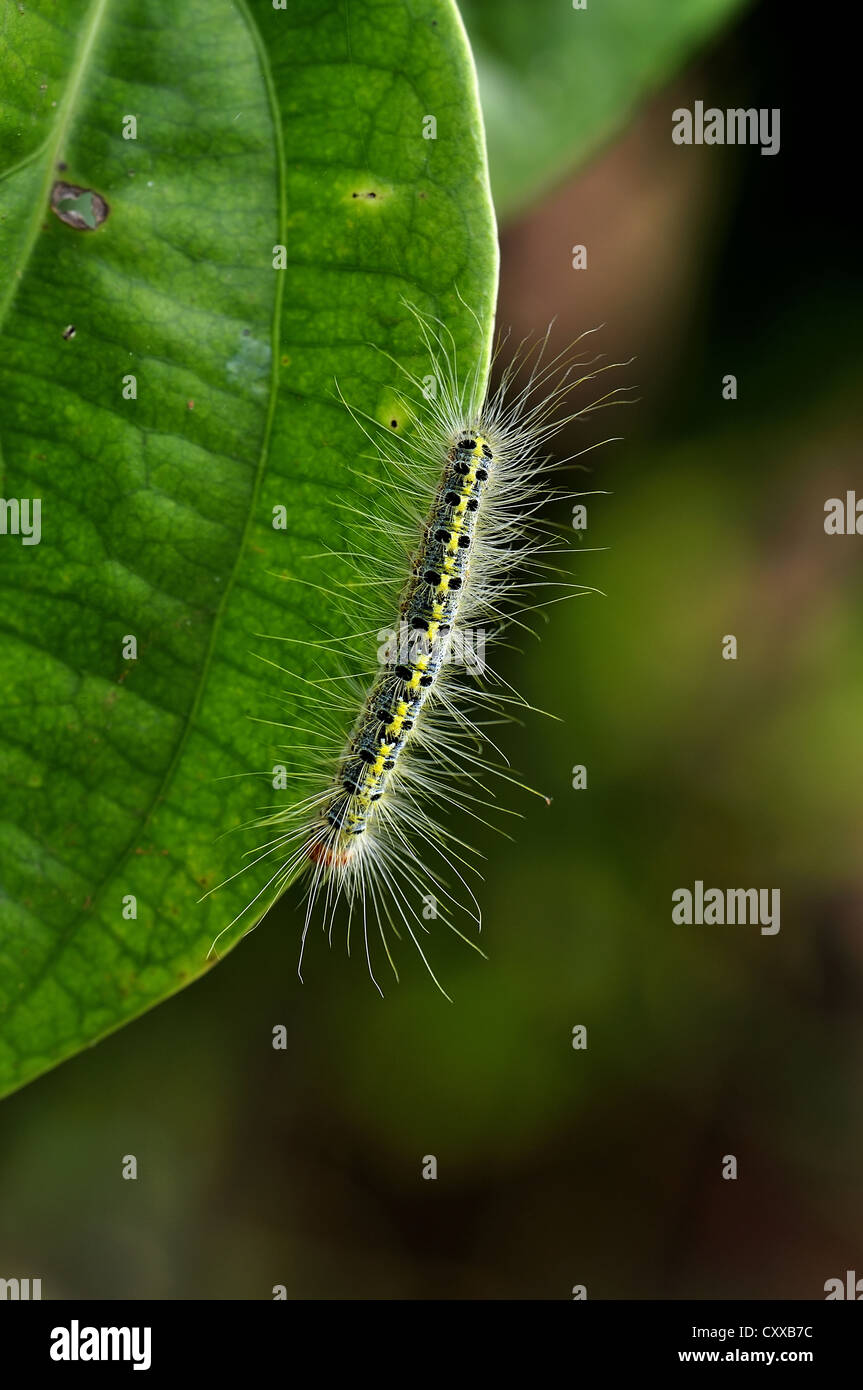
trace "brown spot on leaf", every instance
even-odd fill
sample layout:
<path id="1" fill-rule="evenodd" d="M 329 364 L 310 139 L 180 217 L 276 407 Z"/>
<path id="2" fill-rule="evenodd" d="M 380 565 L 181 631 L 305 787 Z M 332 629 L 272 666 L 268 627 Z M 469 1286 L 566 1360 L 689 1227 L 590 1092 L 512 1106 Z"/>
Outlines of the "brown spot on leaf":
<path id="1" fill-rule="evenodd" d="M 53 186 L 51 196 L 51 207 L 56 216 L 67 225 L 79 230 L 94 230 L 107 219 L 110 209 L 104 198 L 92 189 L 87 189 L 60 181 L 56 181 Z"/>

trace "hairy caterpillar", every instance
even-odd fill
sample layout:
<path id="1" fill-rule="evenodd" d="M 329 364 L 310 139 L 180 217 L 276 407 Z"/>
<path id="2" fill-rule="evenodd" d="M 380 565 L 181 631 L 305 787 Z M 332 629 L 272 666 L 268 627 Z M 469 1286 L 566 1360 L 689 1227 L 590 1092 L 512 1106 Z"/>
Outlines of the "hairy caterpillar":
<path id="1" fill-rule="evenodd" d="M 302 874 L 307 880 L 299 969 L 317 903 L 330 939 L 339 904 L 346 908 L 348 950 L 355 922 L 361 928 L 369 972 L 376 988 L 369 934 L 378 935 L 397 979 L 387 933 L 407 932 L 442 993 L 419 938 L 429 917 L 461 933 L 452 918 L 461 911 L 481 927 L 480 907 L 467 881 L 472 851 L 457 831 L 460 816 L 484 820 L 495 797 L 482 778 L 493 775 L 520 786 L 486 729 L 528 704 L 485 662 L 484 647 L 511 625 L 525 627 L 525 614 L 561 596 L 525 603 L 524 592 L 561 586 L 564 598 L 584 592 L 550 561 L 569 547 L 537 515 L 550 499 L 570 496 L 551 486 L 549 474 L 572 460 L 551 464 L 542 454 L 550 435 L 607 402 L 617 391 L 556 419 L 561 398 L 603 369 L 569 351 L 545 362 L 548 338 L 516 354 L 492 395 L 486 396 L 480 357 L 465 381 L 460 379 L 455 345 L 441 322 L 405 305 L 416 319 L 429 361 L 429 375 L 421 378 L 395 363 L 406 386 L 403 397 L 414 428 L 401 437 L 347 407 L 376 449 L 392 508 L 387 515 L 370 516 L 367 503 L 344 510 L 361 514 L 345 550 L 307 558 L 339 562 L 354 577 L 342 585 L 329 574 L 326 594 L 344 593 L 346 633 L 364 611 L 373 625 L 317 643 L 321 678 L 299 681 L 292 698 L 312 714 L 312 725 L 286 727 L 314 736 L 314 744 L 288 747 L 303 758 L 291 777 L 313 781 L 311 793 L 287 808 L 268 808 L 254 826 L 274 833 L 248 855 L 252 865 L 275 860 L 275 869 L 249 906 L 268 893 L 270 901 Z M 362 596 L 370 588 L 384 587 L 392 606 L 385 612 Z M 385 636 L 388 640 L 369 669 L 370 643 Z M 334 659 L 337 673 L 327 674 L 325 658 Z M 381 617 L 397 629 L 380 631 Z M 280 642 L 303 641 L 283 634 Z"/>

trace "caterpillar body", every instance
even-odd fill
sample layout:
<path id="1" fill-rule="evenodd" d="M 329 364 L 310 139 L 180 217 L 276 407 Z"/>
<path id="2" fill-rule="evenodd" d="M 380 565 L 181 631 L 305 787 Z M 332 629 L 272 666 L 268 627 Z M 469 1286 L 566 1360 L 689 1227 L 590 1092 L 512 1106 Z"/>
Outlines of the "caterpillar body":
<path id="1" fill-rule="evenodd" d="M 561 398 L 608 367 L 568 351 L 545 362 L 548 334 L 535 348 L 515 354 L 494 393 L 486 397 L 482 353 L 465 381 L 460 379 L 455 347 L 442 323 L 407 305 L 416 320 L 432 371 L 421 378 L 398 366 L 407 388 L 401 393 L 413 426 L 403 437 L 390 435 L 378 422 L 347 407 L 374 446 L 391 508 L 373 520 L 377 543 L 372 543 L 367 502 L 344 551 L 325 553 L 349 567 L 356 586 L 329 578 L 327 594 L 344 598 L 345 632 L 363 611 L 372 624 L 356 633 L 353 661 L 342 632 L 320 642 L 319 657 L 341 652 L 340 671 L 313 681 L 293 677 L 289 666 L 278 667 L 294 684 L 293 700 L 312 713 L 315 744 L 298 749 L 294 778 L 312 780 L 313 790 L 287 808 L 269 808 L 255 824 L 275 834 L 248 854 L 252 864 L 275 860 L 276 867 L 250 906 L 267 893 L 271 902 L 297 877 L 307 877 L 299 970 L 317 904 L 330 939 L 339 908 L 345 909 L 348 949 L 354 924 L 360 924 L 370 976 L 378 989 L 369 936 L 379 937 L 395 977 L 399 977 L 387 936 L 407 932 L 441 991 L 420 939 L 438 919 L 475 947 L 455 923 L 460 912 L 481 927 L 481 913 L 467 876 L 477 871 L 457 826 L 462 815 L 486 821 L 496 798 L 486 779 L 493 776 L 522 787 L 486 731 L 528 704 L 485 660 L 484 647 L 512 625 L 526 627 L 526 612 L 588 590 L 549 561 L 570 547 L 537 515 L 551 497 L 573 496 L 550 485 L 549 473 L 572 460 L 551 464 L 542 453 L 551 434 L 607 402 L 616 391 L 558 419 Z M 399 640 L 378 651 L 374 668 L 368 672 L 368 643 L 383 618 L 396 619 Z M 380 584 L 392 595 L 393 607 L 385 614 L 361 596 Z M 524 593 L 554 585 L 565 591 L 543 602 L 525 603 Z"/>
<path id="2" fill-rule="evenodd" d="M 405 663 L 398 664 L 372 687 L 356 732 L 337 775 L 337 786 L 329 806 L 323 810 L 321 834 L 309 846 L 309 859 L 328 868 L 345 866 L 357 849 L 357 837 L 369 831 L 376 804 L 386 795 L 388 782 L 438 679 L 446 652 L 446 643 L 458 618 L 462 595 L 469 577 L 470 555 L 484 486 L 488 480 L 494 456 L 486 439 L 477 431 L 475 437 L 462 438 L 449 449 L 444 476 L 400 611 L 410 633 L 422 635 Z"/>

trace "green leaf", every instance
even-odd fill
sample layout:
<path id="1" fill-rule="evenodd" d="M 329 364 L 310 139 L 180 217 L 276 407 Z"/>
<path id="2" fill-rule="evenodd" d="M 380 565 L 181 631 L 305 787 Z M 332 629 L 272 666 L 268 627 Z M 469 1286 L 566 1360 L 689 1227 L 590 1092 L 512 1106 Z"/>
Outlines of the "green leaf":
<path id="1" fill-rule="evenodd" d="M 588 0 L 586 9 L 574 9 L 570 0 L 499 0 L 492 6 L 480 0 L 464 0 L 461 6 L 476 58 L 488 144 L 492 187 L 499 218 L 510 217 L 581 163 L 622 127 L 640 100 L 670 78 L 714 32 L 747 2 L 743 0 L 665 0 L 650 5 L 643 0 Z"/>
<path id="2" fill-rule="evenodd" d="M 273 576 L 302 572 L 305 554 L 340 542 L 338 500 L 368 443 L 336 394 L 377 418 L 391 409 L 394 368 L 384 352 L 415 371 L 424 362 L 417 330 L 402 297 L 443 318 L 469 366 L 487 363 L 498 259 L 472 64 L 458 15 L 448 0 L 291 0 L 286 9 L 219 0 L 65 0 L 61 28 L 51 0 L 4 10 L 0 189 L 2 498 L 41 505 L 41 543 L 26 545 L 8 505 L 0 545 L 0 774 L 0 1093 L 15 1088 L 179 989 L 207 969 L 210 944 L 266 880 L 253 874 L 199 903 L 201 893 L 238 869 L 245 845 L 228 832 L 274 795 L 249 774 L 272 766 L 274 737 L 257 719 L 292 717 L 273 701 L 284 680 L 256 656 L 270 649 L 256 634 L 309 636 L 339 621 L 334 599 Z M 52 188 L 68 180 L 82 226 L 52 210 Z M 265 909 L 264 898 L 219 944 L 222 954 Z M 288 532 L 273 529 L 273 507 L 288 508 Z M 437 117 L 437 140 L 423 139 L 423 117 Z M 287 246 L 287 268 L 274 270 L 274 247 Z M 301 676 L 311 657 L 298 655 L 291 665 Z"/>

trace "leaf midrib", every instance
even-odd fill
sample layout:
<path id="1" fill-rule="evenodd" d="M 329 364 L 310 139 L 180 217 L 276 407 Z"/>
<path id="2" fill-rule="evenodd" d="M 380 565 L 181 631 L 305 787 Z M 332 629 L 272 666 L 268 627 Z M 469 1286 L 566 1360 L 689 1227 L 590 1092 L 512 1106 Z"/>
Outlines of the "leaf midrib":
<path id="1" fill-rule="evenodd" d="M 200 708 L 224 611 L 235 585 L 238 571 L 245 552 L 269 455 L 269 446 L 278 394 L 278 371 L 283 281 L 280 275 L 276 279 L 271 332 L 271 380 L 270 397 L 259 459 L 245 524 L 234 564 L 213 619 L 210 638 L 193 702 L 184 720 L 184 726 L 172 758 L 132 838 L 117 856 L 111 869 L 107 870 L 98 889 L 94 891 L 90 908 L 79 910 L 56 938 L 40 969 L 21 992 L 3 1019 L 8 1022 L 39 985 L 86 915 L 90 915 L 97 899 L 131 853 L 133 845 L 151 821 L 155 808 L 163 800 L 186 746 Z M 286 217 L 284 154 L 281 120 L 269 60 L 259 31 L 244 0 L 233 0 L 246 24 L 258 58 L 270 106 L 275 149 L 278 187 L 278 239 L 285 245 Z M 110 0 L 96 0 L 92 13 L 95 18 L 77 66 L 75 89 L 77 94 L 93 46 L 96 23 L 101 20 Z M 49 172 L 53 172 L 57 151 L 70 121 L 67 114 L 61 122 L 62 130 L 55 142 Z M 0 305 L 0 328 L 7 308 L 9 303 Z M 121 1017 L 107 1032 L 115 1031 L 125 1022 Z M 28 250 L 28 259 L 35 241 L 35 232 Z M 184 980 L 177 984 L 176 990 L 189 981 Z"/>

